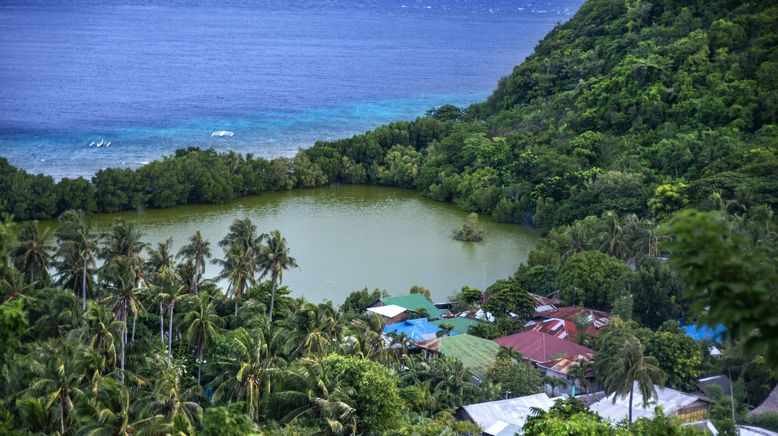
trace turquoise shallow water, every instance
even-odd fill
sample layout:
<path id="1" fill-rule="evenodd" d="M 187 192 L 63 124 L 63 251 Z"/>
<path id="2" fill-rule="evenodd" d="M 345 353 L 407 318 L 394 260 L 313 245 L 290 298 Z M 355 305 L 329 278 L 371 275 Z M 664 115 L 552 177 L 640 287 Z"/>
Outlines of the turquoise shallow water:
<path id="1" fill-rule="evenodd" d="M 485 230 L 485 239 L 477 244 L 453 240 L 450 232 L 464 223 L 467 214 L 450 204 L 432 201 L 413 191 L 382 187 L 341 185 L 307 190 L 299 190 L 245 198 L 227 205 L 191 206 L 94 216 L 93 222 L 98 229 L 105 230 L 116 216 L 135 223 L 144 234 L 144 240 L 154 244 L 171 236 L 176 251 L 198 229 L 212 243 L 214 256 L 223 256 L 217 244 L 235 218 L 250 217 L 262 233 L 278 228 L 288 240 L 292 255 L 301 267 L 284 272 L 284 282 L 298 295 L 315 302 L 327 299 L 340 304 L 348 293 L 365 287 L 386 289 L 393 294 L 406 293 L 413 284 L 429 288 L 435 301 L 444 301 L 464 285 L 483 288 L 498 279 L 511 276 L 533 247 L 538 237 L 536 230 L 525 226 L 495 223 L 486 217 L 480 220 Z M 214 277 L 219 271 L 214 265 L 208 265 L 206 277 Z"/>
<path id="2" fill-rule="evenodd" d="M 415 118 L 431 107 L 447 103 L 466 105 L 483 99 L 501 77 L 528 55 L 541 37 L 575 12 L 583 0 L 321 0 L 281 1 L 205 0 L 195 5 L 177 0 L 23 0 L 0 1 L 0 154 L 19 167 L 56 176 L 92 175 L 97 169 L 112 166 L 137 166 L 181 147 L 194 146 L 232 149 L 267 157 L 292 154 L 300 147 L 308 147 L 316 140 L 347 136 L 392 120 Z M 216 139 L 209 136 L 215 130 L 234 131 L 233 138 Z M 112 142 L 109 148 L 89 148 L 91 141 Z"/>
<path id="3" fill-rule="evenodd" d="M 42 172 L 56 177 L 91 176 L 100 169 L 110 166 L 135 167 L 172 153 L 178 148 L 193 146 L 214 148 L 221 151 L 234 150 L 262 157 L 293 156 L 299 148 L 311 146 L 316 140 L 330 140 L 357 134 L 389 122 L 413 118 L 424 113 L 427 109 L 445 103 L 465 105 L 486 97 L 486 91 L 457 95 L 434 95 L 402 99 L 390 99 L 343 104 L 337 106 L 309 109 L 264 111 L 233 117 L 199 117 L 168 125 L 145 125 L 89 129 L 81 128 L 69 132 L 59 131 L 0 133 L 0 155 L 34 173 Z M 233 137 L 211 137 L 212 131 L 233 131 Z M 109 147 L 90 147 L 91 142 L 112 141 Z"/>

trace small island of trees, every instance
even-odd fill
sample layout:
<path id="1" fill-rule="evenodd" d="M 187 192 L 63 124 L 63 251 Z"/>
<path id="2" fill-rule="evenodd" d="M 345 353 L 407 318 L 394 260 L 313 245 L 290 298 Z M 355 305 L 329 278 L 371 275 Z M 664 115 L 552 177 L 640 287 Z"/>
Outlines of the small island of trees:
<path id="1" fill-rule="evenodd" d="M 460 229 L 453 230 L 453 238 L 460 241 L 475 242 L 480 242 L 483 238 L 483 230 L 479 223 L 477 213 L 470 213 L 467 218 L 466 221 Z"/>

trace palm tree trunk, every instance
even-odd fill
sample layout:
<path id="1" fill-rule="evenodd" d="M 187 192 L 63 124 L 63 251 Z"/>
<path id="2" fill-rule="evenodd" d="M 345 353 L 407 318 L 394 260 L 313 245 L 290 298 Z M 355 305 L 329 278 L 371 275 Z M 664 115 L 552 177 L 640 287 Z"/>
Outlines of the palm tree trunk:
<path id="1" fill-rule="evenodd" d="M 201 375 L 202 371 L 203 353 L 203 344 L 201 343 L 199 347 L 198 358 L 198 386 L 201 386 Z"/>
<path id="2" fill-rule="evenodd" d="M 276 284 L 277 278 L 277 272 L 274 270 L 272 274 L 271 287 L 271 297 L 269 313 L 269 319 L 272 323 L 274 305 L 275 299 Z"/>
<path id="3" fill-rule="evenodd" d="M 631 427 L 632 421 L 632 411 L 633 397 L 634 385 L 634 381 L 631 385 L 630 391 L 629 404 L 629 423 Z"/>
<path id="4" fill-rule="evenodd" d="M 65 423 L 64 410 L 65 406 L 64 403 L 64 399 L 62 395 L 60 395 L 60 400 L 59 398 L 60 406 L 60 420 L 61 434 L 64 435 L 65 431 Z"/>
<path id="5" fill-rule="evenodd" d="M 159 304 L 159 308 L 160 328 L 160 339 L 163 346 L 164 348 L 164 321 L 163 308 L 163 304 L 160 300 Z"/>
<path id="6" fill-rule="evenodd" d="M 87 289 L 86 291 L 87 281 L 87 259 L 85 256 L 84 258 L 82 274 L 82 310 L 86 311 L 86 295 Z"/>
<path id="7" fill-rule="evenodd" d="M 172 348 L 173 326 L 173 315 L 175 303 L 171 302 L 169 306 L 169 316 L 168 337 L 169 335 L 168 342 L 168 357 L 169 361 L 172 360 Z"/>
<path id="8" fill-rule="evenodd" d="M 125 356 L 126 338 L 126 320 L 125 320 L 122 327 L 121 340 L 121 363 L 120 380 L 123 385 L 124 383 Z"/>
<path id="9" fill-rule="evenodd" d="M 141 279 L 140 270 L 136 268 L 134 283 L 134 290 L 138 290 Z M 131 341 L 134 341 L 135 335 L 135 331 L 137 315 L 136 313 L 133 313 L 133 323 L 132 330 Z"/>
<path id="10" fill-rule="evenodd" d="M 199 261 L 195 262 L 194 283 L 194 291 L 195 295 L 199 295 L 199 281 L 200 269 L 200 265 Z"/>
<path id="11" fill-rule="evenodd" d="M 31 285 L 34 281 L 34 263 L 31 263 L 30 266 L 30 283 Z"/>

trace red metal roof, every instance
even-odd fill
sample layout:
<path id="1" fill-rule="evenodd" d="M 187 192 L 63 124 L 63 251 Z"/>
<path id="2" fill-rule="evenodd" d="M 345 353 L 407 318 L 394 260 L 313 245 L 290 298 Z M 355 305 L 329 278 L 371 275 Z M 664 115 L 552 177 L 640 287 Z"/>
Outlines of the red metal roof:
<path id="1" fill-rule="evenodd" d="M 582 356 L 577 360 L 572 360 L 564 358 L 554 360 L 546 362 L 539 364 L 541 366 L 552 370 L 559 373 L 565 374 L 569 374 L 570 372 L 576 365 L 585 363 L 591 360 L 591 356 Z"/>
<path id="2" fill-rule="evenodd" d="M 545 320 L 539 321 L 531 325 L 530 329 L 552 335 L 557 338 L 575 342 L 576 340 L 576 326 L 572 321 L 556 318 L 551 318 Z M 586 328 L 586 332 L 593 335 L 598 333 L 597 329 L 591 326 Z"/>
<path id="3" fill-rule="evenodd" d="M 543 312 L 554 309 L 558 306 L 563 304 L 561 300 L 556 299 L 547 297 L 532 293 L 527 293 L 532 297 L 535 302 L 535 307 L 537 313 Z"/>
<path id="4" fill-rule="evenodd" d="M 578 314 L 584 313 L 591 319 L 591 326 L 595 329 L 594 333 L 608 324 L 612 316 L 606 312 L 580 307 L 568 306 L 570 307 L 562 307 L 542 312 L 537 315 L 546 318 L 556 318 L 568 321 L 573 321 Z"/>
<path id="5" fill-rule="evenodd" d="M 538 363 L 548 362 L 563 357 L 572 360 L 576 360 L 580 356 L 591 357 L 597 353 L 593 350 L 588 348 L 566 340 L 560 339 L 548 334 L 531 330 L 495 339 L 495 342 L 502 346 L 510 347 L 521 353 L 525 359 Z"/>

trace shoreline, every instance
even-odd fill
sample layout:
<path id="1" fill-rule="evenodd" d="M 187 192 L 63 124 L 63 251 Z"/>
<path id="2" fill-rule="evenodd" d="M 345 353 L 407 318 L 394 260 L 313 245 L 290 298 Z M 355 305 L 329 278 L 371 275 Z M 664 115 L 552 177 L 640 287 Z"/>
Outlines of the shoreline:
<path id="1" fill-rule="evenodd" d="M 315 143 L 336 141 L 365 133 L 383 125 L 416 119 L 432 108 L 446 104 L 465 106 L 483 101 L 489 94 L 489 90 L 423 94 L 407 97 L 345 102 L 313 108 L 264 110 L 226 117 L 193 117 L 162 125 L 137 123 L 127 126 L 44 129 L 0 129 L 0 157 L 5 157 L 11 164 L 32 174 L 52 177 L 56 181 L 81 177 L 90 180 L 102 169 L 137 169 L 147 164 L 162 160 L 174 154 L 176 150 L 191 147 L 252 155 L 270 160 L 277 158 L 293 158 L 299 151 L 313 147 Z M 63 159 L 75 165 L 86 163 L 86 170 L 67 171 L 68 167 L 58 163 L 51 172 L 51 163 L 59 160 Z M 234 132 L 235 136 L 227 138 L 211 137 L 212 132 L 222 130 Z M 89 147 L 90 143 L 102 140 L 112 142 L 110 147 Z M 103 158 L 104 165 L 92 166 L 94 158 L 100 163 Z M 27 150 L 15 151 L 18 146 Z M 349 127 L 340 127 L 343 122 Z"/>

